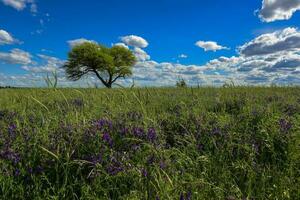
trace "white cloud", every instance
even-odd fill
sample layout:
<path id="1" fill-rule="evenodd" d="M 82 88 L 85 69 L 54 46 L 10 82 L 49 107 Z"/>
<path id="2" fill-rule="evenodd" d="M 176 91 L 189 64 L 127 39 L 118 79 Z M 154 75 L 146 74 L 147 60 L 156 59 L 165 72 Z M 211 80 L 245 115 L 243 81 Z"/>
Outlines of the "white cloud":
<path id="1" fill-rule="evenodd" d="M 42 59 L 42 63 L 39 64 L 27 65 L 22 66 L 21 68 L 27 71 L 34 73 L 41 73 L 58 72 L 62 73 L 63 71 L 61 67 L 62 67 L 65 61 L 59 59 L 55 57 L 48 56 L 46 55 L 38 54 L 38 57 Z M 43 63 L 44 61 L 44 65 Z"/>
<path id="2" fill-rule="evenodd" d="M 30 11 L 33 13 L 37 13 L 37 4 L 32 1 L 32 3 L 30 7 Z"/>
<path id="3" fill-rule="evenodd" d="M 212 41 L 197 41 L 195 45 L 199 47 L 204 49 L 204 51 L 214 51 L 226 49 L 227 50 L 230 48 L 224 47 L 222 46 L 217 44 L 216 42 Z"/>
<path id="4" fill-rule="evenodd" d="M 88 40 L 84 38 L 79 38 L 81 39 L 76 39 L 67 41 L 68 45 L 69 43 L 70 48 L 73 48 L 74 46 L 82 44 L 86 42 L 94 43 L 98 43 L 97 42 L 92 40 Z"/>
<path id="5" fill-rule="evenodd" d="M 30 9 L 32 13 L 36 13 L 37 11 L 37 6 L 35 2 L 35 0 L 0 0 L 6 5 L 12 7 L 17 10 L 19 11 L 23 10 L 28 6 L 26 5 L 30 5 Z"/>
<path id="6" fill-rule="evenodd" d="M 111 46 L 119 46 L 123 47 L 127 49 L 129 49 L 129 48 L 126 44 L 122 43 L 116 43 Z"/>
<path id="7" fill-rule="evenodd" d="M 148 42 L 143 38 L 138 36 L 132 35 L 127 36 L 121 37 L 121 41 L 127 45 L 130 46 L 141 48 L 146 48 L 148 46 Z"/>
<path id="8" fill-rule="evenodd" d="M 300 48 L 298 40 L 299 40 L 298 36 L 299 32 L 295 29 L 291 28 L 287 28 L 287 29 L 268 34 L 261 35 L 239 48 L 240 52 L 239 56 L 230 58 L 222 57 L 211 61 L 206 65 L 211 65 L 220 70 L 226 72 L 226 76 L 245 83 L 252 84 L 272 84 L 270 83 L 284 84 L 299 83 L 300 79 L 299 73 L 300 65 Z"/>
<path id="9" fill-rule="evenodd" d="M 136 47 L 133 49 L 133 52 L 136 57 L 138 61 L 145 61 L 150 59 L 150 57 L 143 49 Z"/>
<path id="10" fill-rule="evenodd" d="M 188 56 L 184 54 L 181 54 L 177 57 L 182 58 L 188 58 Z"/>
<path id="11" fill-rule="evenodd" d="M 25 51 L 18 49 L 14 49 L 9 52 L 10 53 L 4 52 L 0 52 L 0 63 L 2 60 L 2 62 L 10 64 L 28 64 L 32 62 L 31 57 L 32 57 L 31 54 Z"/>
<path id="12" fill-rule="evenodd" d="M 259 16 L 263 22 L 272 22 L 278 20 L 286 20 L 291 18 L 294 13 L 298 10 L 300 10 L 300 0 L 263 0 L 261 9 L 259 12 Z"/>
<path id="13" fill-rule="evenodd" d="M 8 32 L 4 30 L 0 30 L 0 45 L 4 45 L 18 43 L 19 41 L 11 36 Z"/>
<path id="14" fill-rule="evenodd" d="M 296 28 L 292 28 L 291 27 L 278 31 L 276 31 L 272 33 L 264 34 L 245 44 L 239 48 L 242 55 L 249 56 L 262 55 L 271 54 L 283 51 L 287 51 L 298 50 L 300 49 L 300 33 Z"/>

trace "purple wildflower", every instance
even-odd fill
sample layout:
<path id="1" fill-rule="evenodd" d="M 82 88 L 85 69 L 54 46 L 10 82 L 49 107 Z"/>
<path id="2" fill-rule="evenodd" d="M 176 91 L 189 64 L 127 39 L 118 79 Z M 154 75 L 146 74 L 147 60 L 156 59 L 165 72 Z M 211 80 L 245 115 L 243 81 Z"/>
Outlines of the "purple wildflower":
<path id="1" fill-rule="evenodd" d="M 143 168 L 141 171 L 142 176 L 146 178 L 147 176 L 148 178 L 148 173 L 146 169 Z"/>
<path id="2" fill-rule="evenodd" d="M 102 137 L 103 141 L 106 141 L 104 142 L 108 143 L 108 145 L 112 147 L 113 143 L 113 141 L 109 133 L 105 132 Z"/>
<path id="3" fill-rule="evenodd" d="M 101 131 L 105 130 L 109 129 L 107 130 L 112 130 L 113 126 L 112 127 L 112 122 L 108 120 L 104 119 L 101 119 L 97 121 L 96 120 L 95 124 L 97 128 L 97 129 Z"/>
<path id="4" fill-rule="evenodd" d="M 152 143 L 154 143 L 156 139 L 157 135 L 156 136 L 156 132 L 154 128 L 149 128 L 148 131 L 147 135 L 147 139 Z"/>
<path id="5" fill-rule="evenodd" d="M 9 125 L 8 130 L 8 134 L 9 132 L 10 137 L 14 137 L 16 133 L 17 126 L 14 124 L 10 124 L 12 125 Z"/>
<path id="6" fill-rule="evenodd" d="M 98 155 L 92 156 L 91 157 L 86 160 L 88 160 L 95 165 L 101 162 L 102 162 L 102 155 L 100 152 Z"/>
<path id="7" fill-rule="evenodd" d="M 281 132 L 286 133 L 292 128 L 292 124 L 286 120 L 284 119 L 280 119 L 279 122 Z"/>
<path id="8" fill-rule="evenodd" d="M 165 169 L 167 166 L 165 162 L 166 161 L 160 161 L 159 165 L 161 169 Z"/>
<path id="9" fill-rule="evenodd" d="M 181 200 L 185 200 L 183 192 L 182 194 L 181 192 L 179 200 L 180 199 Z"/>
<path id="10" fill-rule="evenodd" d="M 134 127 L 132 131 L 133 131 L 133 135 L 138 138 L 143 138 L 144 136 L 144 130 L 143 129 L 138 127 Z"/>
<path id="11" fill-rule="evenodd" d="M 284 111 L 287 115 L 291 116 L 297 113 L 298 111 L 297 107 L 294 105 L 286 105 L 284 109 Z"/>
<path id="12" fill-rule="evenodd" d="M 115 175 L 116 175 L 121 172 L 125 170 L 124 169 L 121 162 L 118 161 L 114 158 L 113 157 L 111 163 L 107 168 L 107 173 L 114 176 Z"/>
<path id="13" fill-rule="evenodd" d="M 186 196 L 186 200 L 191 200 L 192 194 L 192 193 L 193 192 L 189 191 Z"/>
<path id="14" fill-rule="evenodd" d="M 129 129 L 125 127 L 121 129 L 120 134 L 123 136 L 127 135 L 127 134 L 129 131 Z"/>
<path id="15" fill-rule="evenodd" d="M 190 191 L 185 195 L 182 193 L 180 195 L 180 200 L 191 200 L 192 194 Z"/>
<path id="16" fill-rule="evenodd" d="M 107 168 L 107 172 L 111 175 L 113 176 L 118 174 L 119 173 L 123 171 L 123 168 L 121 167 L 116 166 L 112 165 L 111 165 Z"/>
<path id="17" fill-rule="evenodd" d="M 21 173 L 19 169 L 16 169 L 14 172 L 14 176 L 16 177 L 20 176 Z"/>
<path id="18" fill-rule="evenodd" d="M 148 157 L 147 162 L 148 165 L 152 165 L 155 161 L 155 157 L 153 153 L 152 155 Z"/>
<path id="19" fill-rule="evenodd" d="M 15 165 L 19 163 L 21 159 L 19 154 L 16 153 L 8 149 L 4 150 L 6 151 L 0 152 L 0 158 L 1 158 L 11 161 L 14 165 L 15 163 Z"/>

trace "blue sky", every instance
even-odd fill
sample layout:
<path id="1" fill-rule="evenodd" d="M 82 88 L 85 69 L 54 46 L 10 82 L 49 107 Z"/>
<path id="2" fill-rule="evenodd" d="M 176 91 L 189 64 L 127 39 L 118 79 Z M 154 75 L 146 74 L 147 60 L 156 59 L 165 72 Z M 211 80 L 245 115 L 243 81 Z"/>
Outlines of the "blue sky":
<path id="1" fill-rule="evenodd" d="M 116 43 L 120 43 L 124 37 L 133 35 L 132 40 L 139 38 L 144 40 L 148 43 L 147 47 L 140 48 L 126 44 L 130 49 L 143 55 L 134 70 L 134 77 L 140 85 L 172 85 L 181 77 L 185 79 L 191 84 L 222 84 L 227 81 L 234 80 L 241 84 L 299 84 L 300 60 L 300 34 L 298 30 L 300 19 L 300 0 L 264 0 L 247 0 L 243 1 L 213 0 L 113 0 L 107 1 L 85 0 L 68 1 L 64 0 L 39 1 L 31 0 L 0 0 L 0 65 L 0 85 L 42 85 L 42 77 L 53 68 L 59 68 L 67 57 L 67 53 L 70 49 L 70 41 L 80 39 L 96 42 L 110 46 Z M 91 75 L 91 80 L 79 81 L 77 85 L 84 85 L 89 81 L 97 81 Z M 66 85 L 71 84 L 64 78 L 63 71 L 61 77 L 61 82 Z M 292 47 L 282 42 L 287 42 L 294 38 Z M 285 47 L 276 50 L 276 43 L 279 43 Z M 124 84 L 130 84 L 131 78 L 120 82 Z M 259 37 L 266 38 L 262 45 Z"/>

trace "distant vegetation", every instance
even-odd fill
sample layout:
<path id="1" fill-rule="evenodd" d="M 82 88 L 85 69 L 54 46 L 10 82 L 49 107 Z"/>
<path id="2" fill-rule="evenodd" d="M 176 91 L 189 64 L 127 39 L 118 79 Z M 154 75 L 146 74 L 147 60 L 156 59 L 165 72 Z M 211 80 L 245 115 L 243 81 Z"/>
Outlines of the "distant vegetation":
<path id="1" fill-rule="evenodd" d="M 247 200 L 284 199 L 297 200 L 300 196 L 300 88 L 293 87 L 281 88 L 274 87 L 268 88 L 235 87 L 231 86 L 222 88 L 138 89 L 22 89 L 18 90 L 4 89 L 0 90 L 0 199 L 119 199 L 136 200 L 145 199 L 166 200 L 210 200 Z"/>
<path id="2" fill-rule="evenodd" d="M 0 89 L 6 89 L 10 88 L 14 88 L 16 87 L 8 86 L 0 86 Z"/>
<path id="3" fill-rule="evenodd" d="M 184 79 L 181 79 L 177 81 L 176 86 L 176 87 L 180 88 L 184 88 L 188 86 L 187 85 Z"/>

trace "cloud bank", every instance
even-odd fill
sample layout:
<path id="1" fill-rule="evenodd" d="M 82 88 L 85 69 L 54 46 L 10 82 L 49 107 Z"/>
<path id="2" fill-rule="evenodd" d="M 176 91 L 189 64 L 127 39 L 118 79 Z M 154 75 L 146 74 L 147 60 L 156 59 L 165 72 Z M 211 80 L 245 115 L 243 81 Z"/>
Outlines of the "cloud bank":
<path id="1" fill-rule="evenodd" d="M 262 21 L 267 22 L 272 22 L 278 20 L 287 20 L 291 18 L 296 11 L 300 10 L 300 0 L 263 0 L 261 9 L 259 12 L 259 16 Z"/>
<path id="2" fill-rule="evenodd" d="M 30 10 L 32 13 L 36 13 L 37 11 L 37 5 L 35 1 L 36 0 L 1 0 L 4 4 L 13 8 L 19 11 L 23 10 L 28 6 L 30 6 Z"/>
<path id="3" fill-rule="evenodd" d="M 8 64 L 29 64 L 33 61 L 31 59 L 32 55 L 28 52 L 24 51 L 20 49 L 13 49 L 9 52 L 0 52 L 0 62 L 2 62 Z"/>
<path id="4" fill-rule="evenodd" d="M 237 48 L 237 55 L 230 57 L 223 56 L 209 61 L 202 65 L 185 65 L 180 63 L 166 62 L 159 62 L 151 59 L 146 50 L 139 47 L 134 46 L 130 43 L 125 44 L 123 40 L 119 43 L 113 44 L 126 47 L 132 50 L 136 56 L 138 61 L 133 68 L 133 77 L 126 79 L 120 79 L 117 83 L 127 86 L 131 85 L 133 78 L 137 86 L 174 86 L 179 77 L 186 80 L 189 85 L 209 85 L 220 86 L 227 82 L 233 81 L 239 85 L 262 85 L 279 84 L 284 85 L 295 84 L 300 85 L 300 49 L 299 40 L 300 31 L 292 26 L 284 29 L 261 35 L 244 44 Z M 24 85 L 43 85 L 43 77 L 47 73 L 54 71 L 59 71 L 59 86 L 64 87 L 84 87 L 97 84 L 101 85 L 97 79 L 91 74 L 77 82 L 68 81 L 65 77 L 64 72 L 61 68 L 64 62 L 63 60 L 53 57 L 39 54 L 35 56 L 31 56 L 30 54 L 18 49 L 15 49 L 8 53 L 0 52 L 0 60 L 10 63 L 20 63 L 23 69 L 28 73 L 20 77 L 12 76 L 6 76 L 2 78 L 2 82 Z M 36 59 L 42 59 L 37 63 Z"/>

